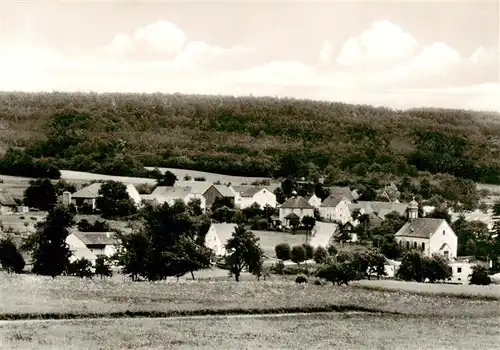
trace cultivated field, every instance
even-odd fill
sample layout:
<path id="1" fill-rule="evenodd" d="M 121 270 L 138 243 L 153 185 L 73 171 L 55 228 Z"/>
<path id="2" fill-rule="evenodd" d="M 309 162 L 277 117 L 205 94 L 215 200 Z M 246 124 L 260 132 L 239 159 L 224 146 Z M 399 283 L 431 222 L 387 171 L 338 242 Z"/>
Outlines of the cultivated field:
<path id="1" fill-rule="evenodd" d="M 479 296 L 497 298 L 500 300 L 500 285 L 479 286 L 475 285 L 461 285 L 439 284 L 423 283 L 409 282 L 390 280 L 362 280 L 353 282 L 353 286 L 360 287 L 369 290 L 405 291 L 403 292 L 436 295 L 451 295 L 461 297 L 474 297 Z"/>
<path id="2" fill-rule="evenodd" d="M 168 168 L 159 167 L 158 169 L 162 172 L 170 171 L 176 175 L 179 180 L 184 180 L 183 179 L 186 174 L 190 176 L 194 179 L 196 177 L 205 177 L 206 181 L 213 182 L 219 181 L 222 183 L 230 183 L 234 185 L 238 185 L 242 183 L 250 184 L 255 181 L 270 180 L 270 178 L 258 177 L 243 177 L 219 174 L 200 171 L 184 169 Z M 145 167 L 149 170 L 154 170 L 154 167 Z"/>
<path id="3" fill-rule="evenodd" d="M 498 342 L 500 335 L 500 319 L 430 318 L 365 314 L 333 314 L 233 317 L 166 319 L 142 319 L 47 321 L 24 323 L 14 322 L 0 325 L 0 347 L 7 349 L 160 349 L 340 349 L 421 349 L 463 349 L 478 348 L 488 350 L 498 349 Z"/>
<path id="4" fill-rule="evenodd" d="M 58 314 L 67 313 L 79 315 L 104 315 L 113 313 L 134 312 L 178 314 L 185 312 L 203 312 L 215 313 L 259 311 L 271 310 L 280 311 L 292 309 L 330 308 L 334 306 L 356 309 L 360 308 L 388 312 L 395 312 L 412 315 L 432 315 L 500 317 L 500 311 L 497 300 L 465 299 L 442 296 L 429 296 L 387 291 L 369 291 L 360 288 L 328 285 L 323 286 L 301 285 L 275 278 L 268 281 L 251 281 L 238 283 L 233 281 L 207 282 L 201 281 L 185 281 L 175 282 L 175 278 L 165 282 L 150 283 L 144 282 L 132 282 L 127 279 L 121 281 L 115 278 L 102 281 L 96 278 L 89 280 L 72 277 L 61 277 L 53 278 L 30 275 L 9 275 L 2 273 L 0 277 L 0 318 L 13 318 L 9 314 L 40 314 L 45 313 Z"/>

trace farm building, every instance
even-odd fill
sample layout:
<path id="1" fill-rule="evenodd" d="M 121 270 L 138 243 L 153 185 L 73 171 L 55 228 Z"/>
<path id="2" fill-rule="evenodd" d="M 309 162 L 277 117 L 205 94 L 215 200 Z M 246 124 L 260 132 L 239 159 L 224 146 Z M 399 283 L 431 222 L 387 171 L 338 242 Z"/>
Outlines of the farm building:
<path id="1" fill-rule="evenodd" d="M 99 196 L 99 191 L 101 187 L 102 183 L 94 183 L 81 189 L 72 194 L 65 201 L 69 200 L 78 208 L 84 205 L 89 205 L 94 211 L 96 208 L 97 199 Z M 126 190 L 133 202 L 138 206 L 140 205 L 142 200 L 140 195 L 133 184 L 126 185 Z"/>
<path id="2" fill-rule="evenodd" d="M 263 186 L 244 185 L 240 186 L 234 186 L 234 190 L 236 193 L 236 200 L 235 202 L 236 206 L 242 209 L 249 207 L 256 203 L 262 208 L 267 205 L 275 208 L 277 204 L 276 200 L 276 196 L 271 190 Z"/>
<path id="3" fill-rule="evenodd" d="M 304 197 L 310 205 L 317 209 L 319 209 L 322 203 L 322 202 L 321 198 L 320 198 L 313 193 L 314 194 L 310 194 Z"/>
<path id="4" fill-rule="evenodd" d="M 396 240 L 402 249 L 419 249 L 424 255 L 429 257 L 436 253 L 442 255 L 446 258 L 451 259 L 457 257 L 457 252 L 458 240 L 456 235 L 448 223 L 444 219 L 422 218 L 418 218 L 418 203 L 413 200 L 410 204 L 408 210 L 408 221 L 395 235 Z"/>
<path id="5" fill-rule="evenodd" d="M 206 247 L 212 249 L 217 256 L 221 256 L 225 255 L 226 251 L 224 246 L 231 237 L 235 230 L 238 224 L 228 223 L 212 223 L 205 237 L 205 243 Z"/>
<path id="6" fill-rule="evenodd" d="M 206 200 L 204 196 L 200 194 L 193 193 L 190 187 L 159 186 L 155 188 L 155 189 L 147 198 L 155 201 L 159 204 L 167 203 L 172 206 L 176 200 L 180 200 L 186 204 L 188 204 L 191 200 L 198 199 L 200 200 L 200 205 L 203 210 L 206 208 Z M 144 200 L 144 196 L 140 197 Z"/>
<path id="7" fill-rule="evenodd" d="M 234 190 L 231 186 L 221 185 L 217 185 L 213 184 L 207 189 L 203 195 L 206 200 L 206 205 L 209 209 L 215 201 L 217 199 L 227 198 L 235 205 L 236 196 L 236 192 Z"/>
<path id="8" fill-rule="evenodd" d="M 78 232 L 74 231 L 69 235 L 66 241 L 70 247 L 71 251 L 76 250 L 78 254 L 85 254 L 90 256 L 83 247 L 87 248 L 95 257 L 102 256 L 110 257 L 115 254 L 120 243 L 118 239 L 114 237 L 114 232 Z M 94 263 L 95 259 L 90 262 Z"/>

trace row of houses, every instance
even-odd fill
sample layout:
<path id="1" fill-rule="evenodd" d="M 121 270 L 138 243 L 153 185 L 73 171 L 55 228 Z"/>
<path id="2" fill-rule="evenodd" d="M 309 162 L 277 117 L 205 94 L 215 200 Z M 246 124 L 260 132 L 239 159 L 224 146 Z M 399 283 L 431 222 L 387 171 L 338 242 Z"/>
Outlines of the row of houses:
<path id="1" fill-rule="evenodd" d="M 157 186 L 151 194 L 143 195 L 139 194 L 135 186 L 130 184 L 126 186 L 127 192 L 134 203 L 139 206 L 144 203 L 159 204 L 167 203 L 171 205 L 177 200 L 181 200 L 186 204 L 194 199 L 199 199 L 202 209 L 210 208 L 217 198 L 227 198 L 237 207 L 242 208 L 246 208 L 256 203 L 261 207 L 269 206 L 276 208 L 277 204 L 276 200 L 276 196 L 269 188 L 262 186 L 236 186 L 215 184 L 203 181 L 178 181 L 172 186 Z M 94 183 L 71 194 L 67 192 L 63 195 L 63 201 L 67 203 L 72 203 L 78 207 L 85 205 L 90 206 L 95 211 L 101 183 Z"/>

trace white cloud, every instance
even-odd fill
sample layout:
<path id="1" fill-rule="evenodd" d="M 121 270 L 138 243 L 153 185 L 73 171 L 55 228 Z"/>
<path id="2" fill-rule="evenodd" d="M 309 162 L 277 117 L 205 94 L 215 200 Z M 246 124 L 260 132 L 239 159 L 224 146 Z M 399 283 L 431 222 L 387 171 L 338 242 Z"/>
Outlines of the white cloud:
<path id="1" fill-rule="evenodd" d="M 357 37 L 351 37 L 345 42 L 337 59 L 337 63 L 342 66 L 352 67 L 361 65 L 368 66 L 386 64 L 405 58 L 412 54 L 418 46 L 416 39 L 409 33 L 405 32 L 398 26 L 388 21 L 378 21 L 373 23 L 369 29 L 363 32 Z"/>
<path id="2" fill-rule="evenodd" d="M 132 52 L 135 50 L 135 45 L 130 36 L 124 33 L 117 33 L 111 42 L 105 49 L 107 52 L 120 54 L 124 54 Z"/>
<path id="3" fill-rule="evenodd" d="M 330 62 L 332 54 L 333 54 L 333 45 L 330 41 L 326 40 L 323 43 L 322 47 L 319 54 L 319 62 L 322 64 L 326 64 Z"/>
<path id="4" fill-rule="evenodd" d="M 133 38 L 137 41 L 143 41 L 147 43 L 156 50 L 167 53 L 177 53 L 183 48 L 186 38 L 184 32 L 174 24 L 168 21 L 159 21 L 137 29 L 134 33 Z"/>

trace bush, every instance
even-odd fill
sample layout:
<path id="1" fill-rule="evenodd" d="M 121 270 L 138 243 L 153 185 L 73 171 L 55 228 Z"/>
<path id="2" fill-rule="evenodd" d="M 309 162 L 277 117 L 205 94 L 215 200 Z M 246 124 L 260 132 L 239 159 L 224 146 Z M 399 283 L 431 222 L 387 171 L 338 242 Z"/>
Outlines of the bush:
<path id="1" fill-rule="evenodd" d="M 488 285 L 492 283 L 491 279 L 488 275 L 488 271 L 484 266 L 478 265 L 476 265 L 472 267 L 472 274 L 468 277 L 470 277 L 470 284 L 479 285 Z"/>
<path id="2" fill-rule="evenodd" d="M 330 244 L 327 248 L 328 254 L 332 256 L 335 256 L 338 252 L 337 248 L 335 246 L 331 245 Z"/>
<path id="3" fill-rule="evenodd" d="M 94 274 L 92 270 L 92 266 L 91 262 L 87 259 L 83 258 L 81 258 L 69 264 L 68 270 L 68 274 L 71 275 L 82 278 L 86 277 L 88 278 L 92 278 Z"/>
<path id="4" fill-rule="evenodd" d="M 308 260 L 313 259 L 314 253 L 314 249 L 309 243 L 305 243 L 301 245 L 303 246 L 306 253 L 305 255 L 306 259 L 304 260 Z"/>
<path id="5" fill-rule="evenodd" d="M 325 263 L 328 257 L 328 253 L 326 249 L 324 247 L 320 246 L 318 247 L 317 247 L 314 253 L 313 260 L 318 264 L 320 264 Z"/>
<path id="6" fill-rule="evenodd" d="M 21 273 L 25 266 L 25 262 L 16 245 L 13 239 L 10 235 L 0 240 L 0 264 L 5 271 L 12 273 Z"/>
<path id="7" fill-rule="evenodd" d="M 306 268 L 295 266 L 285 266 L 282 271 L 282 274 L 285 275 L 297 275 L 301 274 L 309 276 L 310 274 L 309 270 Z"/>
<path id="8" fill-rule="evenodd" d="M 323 285 L 323 283 L 320 279 L 316 279 L 314 282 L 314 285 L 321 286 Z"/>
<path id="9" fill-rule="evenodd" d="M 295 282 L 296 283 L 302 284 L 303 283 L 307 283 L 308 281 L 306 277 L 307 276 L 300 275 L 296 277 Z"/>
<path id="10" fill-rule="evenodd" d="M 196 177 L 195 176 L 194 181 L 206 181 L 206 178 L 204 177 Z"/>
<path id="11" fill-rule="evenodd" d="M 282 243 L 275 246 L 275 252 L 277 259 L 284 261 L 290 260 L 291 250 L 290 245 L 287 243 Z"/>
<path id="12" fill-rule="evenodd" d="M 291 261 L 297 264 L 298 265 L 306 260 L 306 252 L 305 248 L 301 245 L 296 245 L 298 246 L 294 246 L 291 251 L 290 256 Z"/>
<path id="13" fill-rule="evenodd" d="M 278 261 L 277 263 L 272 265 L 271 270 L 271 272 L 277 274 L 281 275 L 284 274 L 285 265 L 284 265 L 283 261 Z"/>

